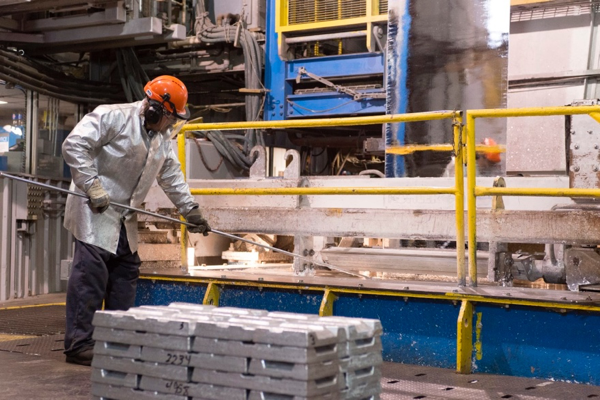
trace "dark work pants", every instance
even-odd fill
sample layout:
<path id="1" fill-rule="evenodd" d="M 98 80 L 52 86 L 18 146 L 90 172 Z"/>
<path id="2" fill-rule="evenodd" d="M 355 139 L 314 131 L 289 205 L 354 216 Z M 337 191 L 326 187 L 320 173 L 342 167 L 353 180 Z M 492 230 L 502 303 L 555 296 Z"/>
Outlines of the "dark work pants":
<path id="1" fill-rule="evenodd" d="M 103 299 L 105 310 L 126 310 L 134 304 L 137 281 L 139 276 L 140 259 L 137 253 L 131 253 L 124 224 L 122 226 L 116 255 L 96 246 L 76 240 L 72 271 L 68 282 L 66 310 L 65 354 L 72 355 L 88 349 L 94 347 L 92 321 L 95 311 L 101 310 Z"/>

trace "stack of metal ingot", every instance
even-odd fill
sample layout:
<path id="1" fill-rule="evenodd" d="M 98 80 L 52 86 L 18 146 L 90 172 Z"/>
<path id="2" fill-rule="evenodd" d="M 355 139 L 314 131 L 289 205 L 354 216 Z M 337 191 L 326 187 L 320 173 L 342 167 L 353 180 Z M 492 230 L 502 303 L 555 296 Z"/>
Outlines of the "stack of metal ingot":
<path id="1" fill-rule="evenodd" d="M 218 399 L 235 400 L 337 400 L 379 400 L 380 387 L 381 339 L 382 328 L 378 320 L 328 317 L 256 310 L 174 303 L 169 306 L 132 308 L 128 311 L 98 311 L 94 318 L 96 344 L 92 366 L 92 394 L 95 399 L 135 399 L 200 400 Z"/>

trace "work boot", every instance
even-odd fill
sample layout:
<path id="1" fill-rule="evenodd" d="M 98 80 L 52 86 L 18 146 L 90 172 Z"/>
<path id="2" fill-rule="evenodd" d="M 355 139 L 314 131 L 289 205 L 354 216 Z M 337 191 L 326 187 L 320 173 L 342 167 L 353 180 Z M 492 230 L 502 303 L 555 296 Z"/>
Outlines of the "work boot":
<path id="1" fill-rule="evenodd" d="M 91 366 L 92 361 L 93 357 L 93 349 L 89 348 L 77 353 L 70 355 L 66 355 L 66 362 L 69 363 L 83 365 L 87 366 Z"/>

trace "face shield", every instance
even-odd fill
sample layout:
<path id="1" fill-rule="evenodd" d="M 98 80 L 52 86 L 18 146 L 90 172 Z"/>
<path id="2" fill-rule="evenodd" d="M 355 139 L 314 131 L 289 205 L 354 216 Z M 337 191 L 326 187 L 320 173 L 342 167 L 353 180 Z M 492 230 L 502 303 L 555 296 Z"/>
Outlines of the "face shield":
<path id="1" fill-rule="evenodd" d="M 175 119 L 174 123 L 170 126 L 170 133 L 169 135 L 171 139 L 175 139 L 177 135 L 178 135 L 182 128 L 187 122 L 187 120 L 183 119 Z"/>

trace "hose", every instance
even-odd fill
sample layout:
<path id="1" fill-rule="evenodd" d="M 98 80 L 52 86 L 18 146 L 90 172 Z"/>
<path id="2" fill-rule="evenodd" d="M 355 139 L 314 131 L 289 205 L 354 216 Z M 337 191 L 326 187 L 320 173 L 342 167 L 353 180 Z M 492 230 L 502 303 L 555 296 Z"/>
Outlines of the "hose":
<path id="1" fill-rule="evenodd" d="M 385 173 L 384 175 L 381 171 L 373 169 L 369 169 L 359 172 L 359 175 L 375 175 L 381 178 L 385 178 Z"/>
<path id="2" fill-rule="evenodd" d="M 253 89 L 259 89 L 264 88 L 261 77 L 263 64 L 262 50 L 255 38 L 248 30 L 238 25 L 215 26 L 209 18 L 203 1 L 198 1 L 196 5 L 196 20 L 194 26 L 194 30 L 198 39 L 205 43 L 231 43 L 236 39 L 236 35 L 240 34 L 238 40 L 243 52 L 245 62 L 244 75 L 246 88 Z M 219 131 L 212 131 L 205 135 L 208 139 L 219 143 L 218 150 L 226 158 L 236 160 L 235 166 L 248 170 L 251 163 L 249 155 L 252 148 L 257 145 L 264 146 L 264 135 L 259 131 L 250 129 L 246 131 L 242 153 L 237 146 L 231 145 L 227 138 Z M 253 94 L 247 94 L 245 98 L 245 113 L 247 121 L 254 121 L 259 119 L 262 110 L 261 99 Z"/>

